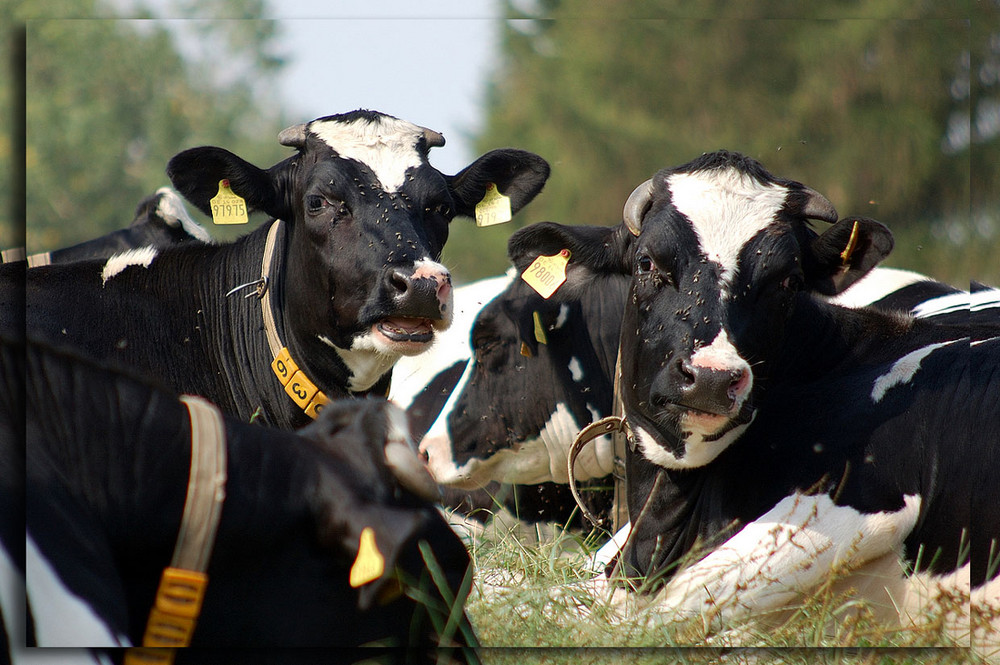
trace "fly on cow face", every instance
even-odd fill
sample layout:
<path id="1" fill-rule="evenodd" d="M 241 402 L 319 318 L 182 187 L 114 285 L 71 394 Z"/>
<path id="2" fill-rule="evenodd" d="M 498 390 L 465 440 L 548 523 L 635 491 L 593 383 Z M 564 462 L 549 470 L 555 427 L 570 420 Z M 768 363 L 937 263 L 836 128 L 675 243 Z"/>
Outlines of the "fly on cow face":
<path id="1" fill-rule="evenodd" d="M 623 358 L 631 359 L 635 390 L 623 393 L 640 448 L 648 459 L 667 468 L 699 467 L 711 461 L 744 431 L 755 414 L 751 398 L 755 377 L 752 364 L 773 341 L 760 334 L 761 327 L 748 325 L 758 309 L 770 311 L 791 306 L 791 296 L 801 282 L 795 234 L 782 218 L 793 186 L 751 166 L 726 164 L 659 172 L 650 183 L 651 201 L 642 219 L 642 230 L 635 244 L 632 295 L 638 307 L 626 309 L 622 341 Z"/>

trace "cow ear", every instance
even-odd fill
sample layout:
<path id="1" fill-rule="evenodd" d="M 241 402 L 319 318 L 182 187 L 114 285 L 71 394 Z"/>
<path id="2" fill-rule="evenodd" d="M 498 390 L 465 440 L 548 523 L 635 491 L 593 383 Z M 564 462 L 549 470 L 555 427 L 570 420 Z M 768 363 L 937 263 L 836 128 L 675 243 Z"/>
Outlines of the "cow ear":
<path id="1" fill-rule="evenodd" d="M 358 609 L 364 612 L 377 603 L 382 604 L 390 602 L 400 594 L 397 566 L 404 563 L 404 549 L 409 546 L 424 523 L 422 513 L 415 510 L 404 510 L 382 507 L 365 519 L 364 512 L 353 517 L 367 523 L 368 528 L 363 530 L 352 565 L 353 573 L 369 571 L 370 575 L 362 575 L 355 579 L 349 574 L 349 581 L 358 588 Z M 369 578 L 377 573 L 377 577 Z"/>
<path id="2" fill-rule="evenodd" d="M 846 218 L 837 222 L 811 242 L 804 264 L 807 281 L 812 289 L 824 295 L 837 295 L 864 276 L 890 253 L 893 247 L 893 236 L 887 227 L 875 220 L 864 218 Z"/>
<path id="3" fill-rule="evenodd" d="M 485 197 L 489 184 L 494 184 L 499 192 L 510 199 L 511 214 L 515 214 L 530 202 L 542 189 L 550 173 L 550 168 L 546 160 L 533 153 L 515 149 L 498 149 L 486 153 L 456 175 L 446 177 L 450 190 L 455 201 L 457 214 L 471 217 L 475 217 L 475 207 Z"/>
<path id="4" fill-rule="evenodd" d="M 207 215 L 211 214 L 211 199 L 218 194 L 220 180 L 229 180 L 231 190 L 245 200 L 250 210 L 259 210 L 274 217 L 287 220 L 291 219 L 291 211 L 279 186 L 288 180 L 283 176 L 294 157 L 284 161 L 267 170 L 261 169 L 223 148 L 205 146 L 187 150 L 175 155 L 168 163 L 167 174 L 176 189 L 195 206 Z"/>
<path id="5" fill-rule="evenodd" d="M 614 274 L 631 274 L 631 264 L 628 259 L 634 238 L 622 223 L 614 227 L 594 226 L 568 226 L 550 222 L 542 222 L 519 229 L 508 240 L 508 256 L 518 271 L 523 272 L 538 256 L 545 255 L 549 256 L 557 254 L 564 249 L 570 250 L 571 255 L 567 269 L 567 281 L 580 281 L 584 276 L 581 271 L 587 274 L 609 275 Z"/>

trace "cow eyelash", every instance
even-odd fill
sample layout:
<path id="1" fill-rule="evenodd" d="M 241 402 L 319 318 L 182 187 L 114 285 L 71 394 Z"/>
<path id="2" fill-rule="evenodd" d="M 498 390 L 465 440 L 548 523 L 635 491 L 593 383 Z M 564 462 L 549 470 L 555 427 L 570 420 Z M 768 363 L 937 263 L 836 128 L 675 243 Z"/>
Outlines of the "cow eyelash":
<path id="1" fill-rule="evenodd" d="M 636 264 L 637 274 L 644 275 L 654 272 L 656 267 L 654 263 L 650 257 L 644 255 L 639 257 L 638 258 Z"/>
<path id="2" fill-rule="evenodd" d="M 652 278 L 656 286 L 666 285 L 671 286 L 675 285 L 672 274 L 667 271 L 660 270 L 652 258 L 647 255 L 642 255 L 637 258 L 636 265 L 636 276 L 642 278 Z"/>
<path id="3" fill-rule="evenodd" d="M 322 196 L 316 195 L 308 195 L 306 198 L 307 212 L 312 215 L 317 215 L 325 209 L 332 207 L 337 203 L 336 217 L 341 218 L 348 215 L 349 211 L 345 203 L 341 202 L 331 202 Z"/>
<path id="4" fill-rule="evenodd" d="M 425 213 L 429 213 L 433 212 L 447 218 L 451 216 L 451 210 L 449 205 L 441 203 L 431 206 L 424 208 Z"/>

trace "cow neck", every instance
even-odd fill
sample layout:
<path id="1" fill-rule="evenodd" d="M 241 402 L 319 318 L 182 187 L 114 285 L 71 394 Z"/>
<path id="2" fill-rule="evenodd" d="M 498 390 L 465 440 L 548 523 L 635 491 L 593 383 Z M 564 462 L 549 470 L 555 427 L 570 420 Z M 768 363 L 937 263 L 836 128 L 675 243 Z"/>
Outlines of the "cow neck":
<path id="1" fill-rule="evenodd" d="M 140 649 L 127 649 L 124 659 L 125 665 L 139 665 L 155 654 L 144 650 L 150 647 L 185 647 L 189 645 L 199 616 L 208 580 L 207 571 L 221 516 L 227 478 L 227 458 L 225 425 L 219 409 L 201 397 L 186 395 L 179 397 L 187 408 L 190 420 L 191 438 L 191 457 L 188 488 L 179 532 L 170 564 L 163 572 Z M 174 653 L 172 648 L 163 652 L 156 662 L 171 665 Z"/>
<path id="2" fill-rule="evenodd" d="M 273 276 L 282 274 L 282 270 L 271 270 L 275 263 L 275 255 L 280 255 L 279 240 L 284 238 L 282 231 L 283 223 L 279 218 L 272 222 L 267 234 L 262 260 L 261 277 L 258 287 L 265 334 L 269 349 L 271 361 L 270 365 L 276 380 L 280 383 L 289 399 L 309 417 L 315 419 L 324 406 L 329 402 L 329 398 L 306 374 L 303 368 L 294 359 L 279 332 L 279 325 L 276 321 L 275 308 L 272 303 L 272 293 L 284 287 L 283 283 L 276 284 L 277 279 Z"/>

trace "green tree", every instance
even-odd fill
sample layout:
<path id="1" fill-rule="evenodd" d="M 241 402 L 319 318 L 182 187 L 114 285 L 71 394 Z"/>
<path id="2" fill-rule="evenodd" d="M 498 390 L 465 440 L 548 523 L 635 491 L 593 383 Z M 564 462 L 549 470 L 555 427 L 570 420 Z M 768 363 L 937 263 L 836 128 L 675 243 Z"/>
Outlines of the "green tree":
<path id="1" fill-rule="evenodd" d="M 800 180 L 828 196 L 842 214 L 863 214 L 886 222 L 897 234 L 900 262 L 960 284 L 967 281 L 970 268 L 980 279 L 1000 279 L 1000 261 L 964 262 L 969 235 L 946 230 L 970 224 L 970 191 L 980 193 L 971 201 L 988 220 L 979 224 L 1000 247 L 1000 201 L 992 184 L 1000 181 L 1000 160 L 995 157 L 1000 135 L 995 128 L 976 135 L 975 144 L 950 141 L 950 131 L 970 117 L 970 76 L 979 77 L 981 56 L 971 57 L 996 45 L 995 0 L 975 16 L 937 4 L 881 0 L 842 0 L 807 9 L 768 0 L 717 0 L 690 8 L 686 2 L 630 2 L 627 17 L 619 5 L 581 0 L 548 0 L 528 8 L 524 2 L 509 3 L 502 35 L 502 52 L 489 93 L 487 122 L 479 148 L 508 143 L 534 149 L 554 163 L 548 187 L 515 224 L 547 219 L 570 223 L 606 224 L 619 222 L 622 204 L 632 188 L 660 168 L 681 164 L 708 150 L 735 149 L 759 159 L 776 174 Z M 994 110 L 1000 95 L 994 79 L 977 93 L 977 106 Z M 471 231 L 458 228 L 449 251 L 464 256 Z M 503 258 L 494 255 L 476 263 L 492 272 L 503 268 Z"/>
<path id="2" fill-rule="evenodd" d="M 284 157 L 288 150 L 277 144 L 276 134 L 283 126 L 272 83 L 283 62 L 268 48 L 275 29 L 271 21 L 185 21 L 183 27 L 193 28 L 185 55 L 173 24 L 157 19 L 116 19 L 110 9 L 97 0 L 62 0 L 62 6 L 5 0 L 6 12 L 22 22 L 24 38 L 24 107 L 25 231 L 29 253 L 69 245 L 126 225 L 138 200 L 169 183 L 164 170 L 170 157 L 183 148 L 206 143 L 223 145 L 252 160 L 270 164 Z M 233 6 L 242 8 L 237 16 L 259 17 L 263 2 L 237 3 L 232 0 L 215 0 L 201 8 L 201 16 L 233 15 Z M 247 230 L 216 227 L 212 235 L 225 239 Z M 19 220 L 8 219 L 2 241 L 6 241 Z M 148 15 L 141 5 L 134 13 Z"/>

